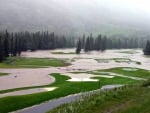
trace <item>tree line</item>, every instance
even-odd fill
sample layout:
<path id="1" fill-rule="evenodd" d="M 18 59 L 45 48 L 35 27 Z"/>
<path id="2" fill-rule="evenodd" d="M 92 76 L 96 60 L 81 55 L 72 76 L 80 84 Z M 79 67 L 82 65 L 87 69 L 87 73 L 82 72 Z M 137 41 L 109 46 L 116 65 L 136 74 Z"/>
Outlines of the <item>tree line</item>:
<path id="1" fill-rule="evenodd" d="M 54 32 L 50 33 L 48 31 L 38 32 L 27 32 L 29 31 L 23 32 L 9 32 L 6 30 L 7 31 L 0 32 L 0 61 L 10 56 L 20 56 L 21 52 L 23 51 L 32 50 L 30 51 L 41 50 L 47 50 L 59 48 L 70 48 L 77 47 L 76 52 L 79 53 L 80 53 L 81 49 L 84 49 L 85 52 L 92 51 L 92 50 L 103 51 L 107 49 L 120 49 L 125 48 L 123 49 L 130 48 L 141 48 L 145 47 L 146 43 L 146 42 L 145 38 L 118 38 L 110 37 L 108 38 L 107 36 L 99 35 L 97 37 L 93 37 L 91 33 L 89 36 L 87 36 L 83 35 L 82 38 L 72 37 L 68 37 L 56 35 Z"/>
<path id="2" fill-rule="evenodd" d="M 32 50 L 30 51 L 41 50 L 47 50 L 59 48 L 70 48 L 75 47 L 75 38 L 73 37 L 69 38 L 64 36 L 58 36 L 53 33 L 55 32 L 49 33 L 48 31 L 42 32 L 37 32 L 33 33 L 29 32 L 22 32 L 10 33 L 6 30 L 7 31 L 0 32 L 0 61 L 1 61 L 9 56 L 20 56 L 21 52 L 23 51 Z"/>
<path id="3" fill-rule="evenodd" d="M 83 37 L 78 39 L 76 47 L 76 53 L 79 54 L 82 48 L 85 52 L 96 50 L 97 51 L 102 51 L 102 52 L 106 50 L 107 49 L 125 49 L 140 48 L 144 48 L 146 44 L 147 38 L 129 38 L 123 37 L 125 38 L 119 37 L 121 38 L 116 37 L 118 38 L 113 37 L 109 38 L 107 36 L 99 35 L 97 37 L 93 37 L 91 33 L 91 35 L 86 37 L 85 36 L 84 34 Z"/>
<path id="4" fill-rule="evenodd" d="M 150 55 L 150 40 L 148 40 L 146 44 L 146 46 L 143 51 L 145 55 Z"/>

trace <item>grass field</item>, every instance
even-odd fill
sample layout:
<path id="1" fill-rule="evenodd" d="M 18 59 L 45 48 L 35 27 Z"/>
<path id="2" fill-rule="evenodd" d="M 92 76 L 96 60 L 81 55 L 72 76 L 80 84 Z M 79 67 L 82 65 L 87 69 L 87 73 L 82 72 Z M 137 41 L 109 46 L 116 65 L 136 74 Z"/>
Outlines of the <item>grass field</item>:
<path id="1" fill-rule="evenodd" d="M 137 61 L 134 61 L 128 58 L 115 58 L 111 59 L 118 63 L 136 63 L 137 65 L 141 65 L 141 62 Z"/>
<path id="2" fill-rule="evenodd" d="M 111 84 L 135 84 L 139 82 L 139 81 L 134 80 L 126 78 L 119 77 L 115 77 L 110 79 L 106 78 L 98 77 L 99 80 L 100 78 L 100 85 L 99 82 L 70 82 L 65 80 L 71 79 L 69 77 L 65 76 L 55 73 L 51 75 L 54 76 L 56 80 L 56 82 L 51 85 L 47 85 L 47 86 L 51 86 L 58 87 L 57 89 L 53 91 L 40 93 L 27 95 L 20 96 L 16 96 L 0 98 L 0 111 L 3 113 L 5 113 L 13 111 L 20 109 L 37 104 L 38 104 L 51 99 L 62 97 L 72 94 L 78 93 L 81 92 L 89 91 L 99 89 L 101 86 Z M 42 87 L 41 85 L 40 87 Z M 44 85 L 43 87 L 45 87 Z"/>
<path id="3" fill-rule="evenodd" d="M 134 50 L 130 50 L 128 51 L 120 51 L 117 53 L 123 53 L 130 54 L 134 54 L 138 53 L 138 52 Z"/>
<path id="4" fill-rule="evenodd" d="M 0 68 L 37 68 L 48 67 L 52 66 L 53 67 L 60 67 L 70 65 L 63 60 L 56 59 L 40 58 L 30 58 L 14 57 L 10 57 L 8 58 L 1 63 L 0 64 Z"/>
<path id="5" fill-rule="evenodd" d="M 101 63 L 102 62 L 109 63 L 109 61 L 114 61 L 118 63 L 134 63 L 138 65 L 141 65 L 141 62 L 137 61 L 134 61 L 128 58 L 115 58 L 111 59 L 94 59 L 98 62 Z"/>
<path id="6" fill-rule="evenodd" d="M 48 112 L 49 113 L 149 113 L 150 109 L 149 104 L 150 106 L 150 89 L 147 87 L 150 86 L 150 81 L 146 82 L 148 83 L 143 83 L 148 85 L 132 85 L 123 87 L 108 91 L 101 92 L 94 94 L 84 96 L 79 100 L 75 102 L 69 104 L 65 104 L 58 107 Z"/>
<path id="7" fill-rule="evenodd" d="M 98 70 L 98 72 L 111 72 L 124 75 L 129 76 L 137 77 L 144 78 L 150 78 L 150 72 L 146 70 L 142 69 L 138 69 L 138 67 L 136 71 L 132 71 L 132 69 L 133 68 L 128 68 L 131 69 L 131 71 L 129 71 L 123 70 L 127 67 L 121 67 L 119 68 L 114 68 L 103 70 Z"/>
<path id="8" fill-rule="evenodd" d="M 0 76 L 4 76 L 8 75 L 8 73 L 0 73 Z"/>

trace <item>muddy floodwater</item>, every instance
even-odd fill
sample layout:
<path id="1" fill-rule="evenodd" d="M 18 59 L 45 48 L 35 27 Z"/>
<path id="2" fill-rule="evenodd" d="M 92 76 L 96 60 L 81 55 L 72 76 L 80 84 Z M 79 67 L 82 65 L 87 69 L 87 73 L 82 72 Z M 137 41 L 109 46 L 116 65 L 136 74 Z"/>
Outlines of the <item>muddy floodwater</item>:
<path id="1" fill-rule="evenodd" d="M 0 69 L 0 72 L 9 73 L 9 76 L 4 76 L 0 77 L 0 90 L 4 90 L 8 89 L 24 87 L 44 85 L 52 83 L 56 80 L 48 74 L 55 73 L 65 73 L 77 71 L 87 71 L 101 69 L 106 69 L 116 67 L 131 67 L 145 69 L 150 70 L 150 57 L 148 57 L 144 56 L 142 50 L 138 49 L 133 50 L 129 49 L 112 50 L 108 50 L 104 52 L 97 52 L 95 51 L 87 53 L 82 52 L 80 55 L 73 54 L 74 51 L 75 53 L 75 49 L 57 49 L 55 50 L 38 51 L 32 52 L 24 52 L 22 53 L 22 57 L 26 57 L 31 58 L 29 57 L 36 58 L 55 58 L 68 60 L 66 61 L 72 64 L 71 65 L 64 67 L 49 67 L 45 68 L 29 69 Z M 127 52 L 130 51 L 136 51 L 132 54 Z M 64 53 L 71 53 L 69 54 L 62 54 Z M 126 61 L 129 60 L 130 58 L 130 61 Z M 61 54 L 58 53 L 61 52 Z"/>

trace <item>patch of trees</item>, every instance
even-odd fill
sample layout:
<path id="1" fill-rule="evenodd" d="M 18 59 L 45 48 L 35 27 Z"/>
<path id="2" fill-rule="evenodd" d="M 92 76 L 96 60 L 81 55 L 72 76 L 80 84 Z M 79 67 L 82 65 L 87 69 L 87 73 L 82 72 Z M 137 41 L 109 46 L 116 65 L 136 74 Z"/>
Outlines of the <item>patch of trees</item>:
<path id="1" fill-rule="evenodd" d="M 150 55 L 150 41 L 148 40 L 145 47 L 143 51 L 144 53 L 144 55 Z"/>
<path id="2" fill-rule="evenodd" d="M 4 33 L 0 33 L 0 61 L 4 60 L 6 57 L 13 56 L 17 56 L 18 54 L 18 57 L 21 53 L 22 49 L 22 43 L 23 43 L 20 37 L 19 38 L 17 34 L 12 34 L 14 33 L 10 34 L 6 31 L 4 32 L 6 33 L 2 32 Z"/>
<path id="3" fill-rule="evenodd" d="M 97 37 L 93 37 L 92 34 L 91 35 L 86 37 L 87 36 L 83 35 L 83 38 L 79 38 L 79 40 L 77 42 L 77 47 L 76 45 L 77 49 L 76 50 L 80 50 L 81 51 L 81 49 L 84 49 L 85 52 L 96 50 L 97 51 L 102 51 L 102 52 L 106 50 L 107 49 L 126 49 L 139 48 L 143 48 L 146 44 L 146 40 L 148 39 L 144 38 L 125 38 L 127 37 L 121 38 L 123 37 L 119 38 L 117 37 L 116 39 L 115 37 L 107 38 L 106 36 L 98 35 Z M 77 53 L 78 52 L 79 55 L 80 52 L 78 51 L 75 52 Z"/>
<path id="4" fill-rule="evenodd" d="M 72 37 L 58 36 L 53 33 L 55 32 L 49 33 L 48 31 L 40 32 L 19 32 L 11 33 L 6 30 L 7 31 L 0 32 L 0 61 L 10 56 L 20 56 L 21 52 L 23 51 L 32 50 L 30 51 L 41 50 L 47 50 L 59 48 L 72 48 L 76 46 L 77 47 L 76 52 L 78 55 L 83 48 L 85 52 L 86 52 L 94 50 L 99 51 L 104 51 L 107 49 L 116 49 L 137 48 L 141 48 L 145 47 L 146 43 L 145 38 L 122 38 L 108 37 L 101 35 L 96 36 L 98 37 L 93 37 L 92 34 L 89 36 L 87 36 L 83 35 L 83 37 L 78 39 L 79 38 Z"/>
<path id="5" fill-rule="evenodd" d="M 32 50 L 30 51 L 41 50 L 47 50 L 59 48 L 68 48 L 75 47 L 75 38 L 70 38 L 63 36 L 58 36 L 53 33 L 45 32 L 37 32 L 33 33 L 27 32 L 10 33 L 6 31 L 2 32 L 0 32 L 0 62 L 9 56 L 20 56 L 21 52 L 23 51 Z"/>
<path id="6" fill-rule="evenodd" d="M 105 36 L 103 37 L 100 35 L 96 38 L 93 37 L 92 34 L 86 38 L 85 39 L 85 34 L 81 40 L 80 37 L 77 43 L 77 46 L 76 53 L 79 54 L 82 48 L 83 49 L 84 49 L 85 52 L 96 50 L 97 51 L 104 51 L 106 49 L 106 45 L 107 39 Z"/>

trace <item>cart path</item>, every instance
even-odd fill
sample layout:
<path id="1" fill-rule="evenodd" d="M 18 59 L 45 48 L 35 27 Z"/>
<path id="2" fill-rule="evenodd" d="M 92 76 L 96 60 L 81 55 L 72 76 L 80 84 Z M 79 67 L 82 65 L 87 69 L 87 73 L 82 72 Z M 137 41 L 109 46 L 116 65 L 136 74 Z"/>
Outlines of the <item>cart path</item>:
<path id="1" fill-rule="evenodd" d="M 105 86 L 104 86 L 100 89 L 93 91 L 91 91 L 83 93 L 75 94 L 64 97 L 57 99 L 51 100 L 41 104 L 33 106 L 34 107 L 25 108 L 25 109 L 13 112 L 11 113 L 45 113 L 50 110 L 51 110 L 56 107 L 60 106 L 60 105 L 73 102 L 79 100 L 81 96 L 85 95 L 90 93 L 90 94 L 102 91 L 103 90 L 107 90 L 105 89 L 109 90 L 120 87 L 124 86 L 122 85 L 107 85 Z"/>

